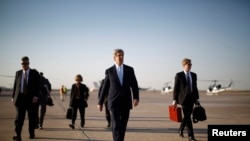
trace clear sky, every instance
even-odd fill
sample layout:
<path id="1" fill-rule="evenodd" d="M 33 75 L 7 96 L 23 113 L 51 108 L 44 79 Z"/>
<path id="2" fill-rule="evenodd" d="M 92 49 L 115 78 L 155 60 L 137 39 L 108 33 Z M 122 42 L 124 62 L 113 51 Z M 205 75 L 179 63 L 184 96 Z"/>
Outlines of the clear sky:
<path id="1" fill-rule="evenodd" d="M 202 80 L 221 80 L 221 85 L 228 85 L 230 78 L 235 81 L 234 89 L 250 90 L 250 0 L 204 0 L 126 0 L 122 1 L 112 0 L 0 0 L 0 86 L 13 87 L 14 77 L 6 77 L 1 75 L 14 76 L 16 71 L 21 68 L 20 60 L 22 56 L 26 55 L 30 57 L 30 67 L 43 72 L 45 76 L 51 81 L 53 88 L 58 88 L 63 84 L 70 88 L 73 83 L 75 74 L 83 74 L 84 82 L 89 88 L 93 87 L 93 82 L 98 81 L 104 78 L 105 69 L 114 64 L 112 53 L 115 48 L 122 48 L 125 52 L 124 63 L 133 67 L 140 87 L 150 87 L 153 89 L 161 89 L 165 82 L 171 81 L 170 85 L 173 86 L 174 82 L 174 77 L 177 72 L 182 71 L 181 60 L 186 57 L 191 59 L 193 64 L 192 71 L 197 73 L 198 79 L 198 89 L 205 90 L 212 82 Z"/>

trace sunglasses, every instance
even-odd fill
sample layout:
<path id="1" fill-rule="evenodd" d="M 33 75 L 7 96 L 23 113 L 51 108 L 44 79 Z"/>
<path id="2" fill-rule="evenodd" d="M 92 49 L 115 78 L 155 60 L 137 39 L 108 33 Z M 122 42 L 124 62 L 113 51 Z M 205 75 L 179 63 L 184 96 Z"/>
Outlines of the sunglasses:
<path id="1" fill-rule="evenodd" d="M 24 62 L 26 63 L 21 63 L 21 65 L 28 65 L 28 63 Z"/>

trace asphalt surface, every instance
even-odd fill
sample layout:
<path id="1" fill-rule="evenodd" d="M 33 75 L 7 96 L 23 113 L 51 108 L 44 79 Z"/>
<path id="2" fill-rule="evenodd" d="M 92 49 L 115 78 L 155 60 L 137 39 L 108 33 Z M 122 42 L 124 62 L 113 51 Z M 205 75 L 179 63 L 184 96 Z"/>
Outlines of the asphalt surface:
<path id="1" fill-rule="evenodd" d="M 112 134 L 110 129 L 106 127 L 107 124 L 104 111 L 100 112 L 96 107 L 97 101 L 97 92 L 90 93 L 89 101 L 88 102 L 89 106 L 86 110 L 86 123 L 84 129 L 80 129 L 80 122 L 79 111 L 78 113 L 78 117 L 76 121 L 76 129 L 71 129 L 68 125 L 72 122 L 64 117 L 69 104 L 69 98 L 68 94 L 64 102 L 60 100 L 59 93 L 58 91 L 52 91 L 52 97 L 55 105 L 51 107 L 47 106 L 47 112 L 45 118 L 43 131 L 38 129 L 35 131 L 36 137 L 35 139 L 29 139 L 27 113 L 22 133 L 22 140 L 24 141 L 28 140 L 43 141 L 112 141 Z M 127 130 L 125 137 L 125 141 L 188 141 L 186 129 L 184 132 L 184 138 L 179 137 L 177 133 L 180 124 L 169 119 L 168 107 L 172 102 L 172 94 L 167 94 L 163 95 L 159 92 L 145 91 L 140 91 L 140 101 L 139 106 L 135 107 L 131 110 L 130 118 L 128 123 Z M 224 92 L 218 95 L 209 96 L 204 92 L 200 92 L 200 100 L 201 104 L 206 110 L 207 120 L 193 124 L 194 128 L 195 138 L 199 141 L 208 141 L 208 132 L 207 134 L 208 125 L 250 125 L 250 92 L 240 92 L 234 91 L 232 92 Z M 11 141 L 15 134 L 14 130 L 15 108 L 11 101 L 11 91 L 3 91 L 0 95 L 0 141 Z"/>

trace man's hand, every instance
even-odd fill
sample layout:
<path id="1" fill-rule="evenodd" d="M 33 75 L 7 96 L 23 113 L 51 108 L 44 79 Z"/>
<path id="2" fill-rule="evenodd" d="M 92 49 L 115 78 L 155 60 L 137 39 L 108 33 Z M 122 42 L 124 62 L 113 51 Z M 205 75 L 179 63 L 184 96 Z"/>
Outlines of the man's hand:
<path id="1" fill-rule="evenodd" d="M 200 103 L 198 99 L 195 103 L 195 105 L 200 105 Z"/>
<path id="2" fill-rule="evenodd" d="M 133 105 L 136 106 L 139 104 L 139 100 L 138 99 L 134 99 L 133 101 Z"/>
<path id="3" fill-rule="evenodd" d="M 101 112 L 103 108 L 103 106 L 101 105 L 97 105 L 97 107 L 100 111 Z"/>
<path id="4" fill-rule="evenodd" d="M 177 106 L 177 102 L 174 100 L 173 99 L 172 105 L 176 107 Z"/>
<path id="5" fill-rule="evenodd" d="M 34 97 L 33 96 L 32 103 L 36 103 L 38 99 L 38 97 Z"/>

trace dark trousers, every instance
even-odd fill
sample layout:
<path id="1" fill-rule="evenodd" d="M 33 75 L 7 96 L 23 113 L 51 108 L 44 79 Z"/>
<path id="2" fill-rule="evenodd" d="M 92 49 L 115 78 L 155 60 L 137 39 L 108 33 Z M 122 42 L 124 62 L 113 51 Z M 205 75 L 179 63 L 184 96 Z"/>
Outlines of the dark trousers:
<path id="1" fill-rule="evenodd" d="M 39 105 L 31 103 L 31 101 L 27 96 L 23 96 L 21 93 L 18 98 L 19 104 L 15 106 L 17 114 L 16 113 L 15 126 L 15 131 L 17 135 L 21 137 L 21 135 L 22 129 L 26 114 L 26 110 L 28 112 L 29 128 L 29 132 L 30 136 L 34 136 L 35 134 L 35 129 L 37 121 L 37 106 Z"/>
<path id="2" fill-rule="evenodd" d="M 193 102 L 191 97 L 186 97 L 186 99 L 182 106 L 182 110 L 184 115 L 183 119 L 181 123 L 180 128 L 180 129 L 178 130 L 183 131 L 185 127 L 186 127 L 188 134 L 189 137 L 194 137 L 193 128 L 192 120 L 191 119 L 191 115 L 193 110 L 194 102 Z"/>
<path id="3" fill-rule="evenodd" d="M 108 109 L 108 101 L 106 100 L 104 104 L 105 106 L 105 116 L 108 123 L 110 126 L 111 120 L 111 115 L 109 110 Z"/>
<path id="4" fill-rule="evenodd" d="M 39 126 L 42 127 L 43 127 L 44 115 L 45 117 L 46 110 L 46 106 L 47 108 L 46 104 L 40 104 L 39 107 L 40 107 L 40 111 L 39 122 Z"/>
<path id="5" fill-rule="evenodd" d="M 80 100 L 76 100 L 74 106 L 72 106 L 72 124 L 75 124 L 75 121 L 77 117 L 77 110 L 79 109 L 81 121 L 81 127 L 84 127 L 85 123 L 85 108 L 82 104 L 82 101 Z"/>
<path id="6" fill-rule="evenodd" d="M 113 140 L 116 141 L 124 141 L 125 134 L 128 121 L 130 112 L 130 109 L 126 109 L 128 108 L 124 109 L 111 109 L 111 118 L 112 116 L 111 120 L 112 128 Z"/>
<path id="7" fill-rule="evenodd" d="M 38 101 L 39 101 L 39 106 L 37 110 L 37 127 L 43 127 L 43 123 L 45 114 L 46 113 L 47 105 L 46 106 L 48 99 L 48 94 L 46 94 L 40 93 Z M 39 112 L 39 108 L 40 106 L 40 110 Z M 40 111 L 40 116 L 39 114 Z"/>

